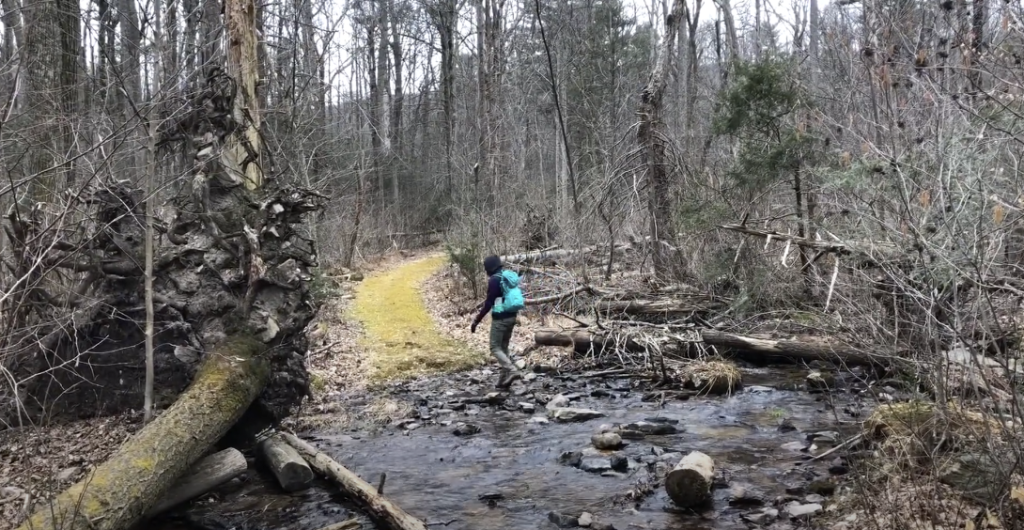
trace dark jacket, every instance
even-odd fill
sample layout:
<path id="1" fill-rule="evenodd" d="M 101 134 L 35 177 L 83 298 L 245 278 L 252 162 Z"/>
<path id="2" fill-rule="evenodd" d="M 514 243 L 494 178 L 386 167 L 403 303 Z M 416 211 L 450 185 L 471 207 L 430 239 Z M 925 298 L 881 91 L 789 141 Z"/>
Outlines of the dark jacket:
<path id="1" fill-rule="evenodd" d="M 479 323 L 493 307 L 496 299 L 502 296 L 500 268 L 495 273 L 491 274 L 488 281 L 487 295 L 483 307 L 478 315 L 476 319 Z M 498 320 L 517 316 L 517 312 L 504 312 L 502 313 L 495 313 L 491 315 L 493 320 Z"/>

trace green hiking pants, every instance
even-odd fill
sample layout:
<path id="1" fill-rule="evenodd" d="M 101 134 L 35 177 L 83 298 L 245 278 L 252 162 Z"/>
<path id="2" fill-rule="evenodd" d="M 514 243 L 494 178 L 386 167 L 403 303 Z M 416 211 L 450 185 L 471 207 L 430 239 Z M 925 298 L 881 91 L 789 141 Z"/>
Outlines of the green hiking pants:
<path id="1" fill-rule="evenodd" d="M 490 349 L 491 353 L 497 360 L 502 369 L 512 371 L 516 370 L 510 358 L 509 344 L 512 336 L 513 330 L 517 323 L 517 317 L 514 316 L 502 319 L 492 319 L 490 334 Z"/>

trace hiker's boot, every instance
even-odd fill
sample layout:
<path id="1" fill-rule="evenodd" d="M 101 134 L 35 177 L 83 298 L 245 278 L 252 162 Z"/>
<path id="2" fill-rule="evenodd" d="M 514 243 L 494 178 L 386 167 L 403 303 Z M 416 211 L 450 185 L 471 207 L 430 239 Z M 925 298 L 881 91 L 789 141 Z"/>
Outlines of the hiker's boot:
<path id="1" fill-rule="evenodd" d="M 503 369 L 500 376 L 499 380 L 496 386 L 500 389 L 505 389 L 509 388 L 514 381 L 521 378 L 521 374 L 516 370 L 511 370 Z"/>

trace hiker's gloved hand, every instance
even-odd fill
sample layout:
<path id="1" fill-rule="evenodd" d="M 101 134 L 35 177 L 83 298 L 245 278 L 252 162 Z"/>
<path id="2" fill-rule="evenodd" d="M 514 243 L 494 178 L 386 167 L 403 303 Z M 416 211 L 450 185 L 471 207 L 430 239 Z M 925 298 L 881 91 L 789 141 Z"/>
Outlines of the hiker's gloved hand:
<path id="1" fill-rule="evenodd" d="M 477 328 L 479 324 L 479 322 L 478 320 L 474 320 L 471 326 L 471 333 L 475 333 Z"/>

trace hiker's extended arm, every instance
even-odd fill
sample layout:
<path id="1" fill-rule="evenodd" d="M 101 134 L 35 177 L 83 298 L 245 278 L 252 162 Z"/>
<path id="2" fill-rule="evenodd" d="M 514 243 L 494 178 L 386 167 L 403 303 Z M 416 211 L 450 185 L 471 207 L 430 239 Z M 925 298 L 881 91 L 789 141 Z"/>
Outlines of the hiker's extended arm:
<path id="1" fill-rule="evenodd" d="M 501 294 L 500 280 L 495 276 L 490 277 L 488 283 L 487 296 L 481 310 L 473 322 L 479 323 L 493 307 L 496 300 Z"/>

